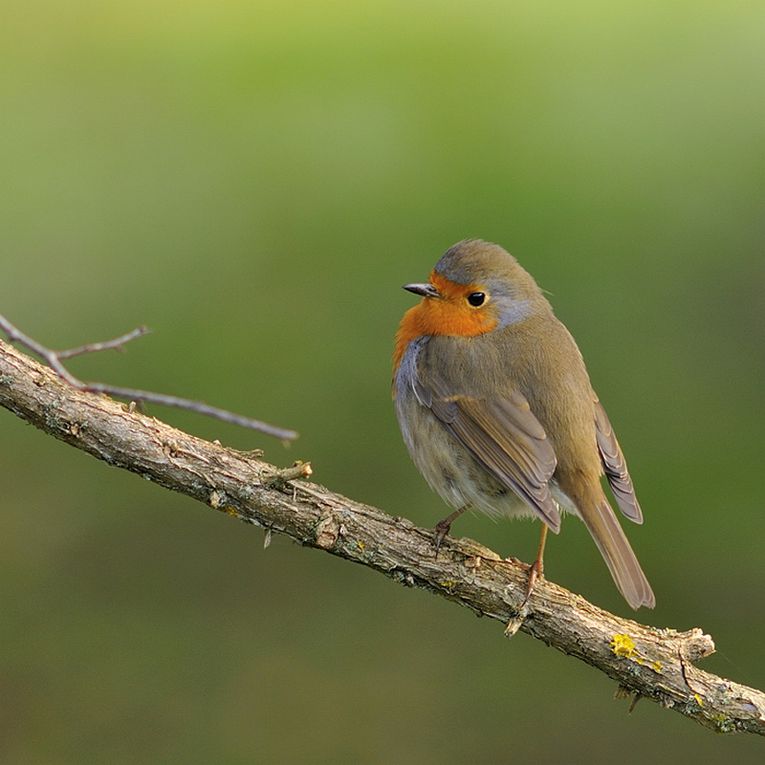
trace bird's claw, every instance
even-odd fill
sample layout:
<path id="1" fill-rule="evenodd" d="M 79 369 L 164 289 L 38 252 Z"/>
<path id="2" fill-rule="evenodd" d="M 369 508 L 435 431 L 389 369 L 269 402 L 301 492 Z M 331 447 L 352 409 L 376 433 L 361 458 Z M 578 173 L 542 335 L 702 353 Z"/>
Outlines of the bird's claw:
<path id="1" fill-rule="evenodd" d="M 542 559 L 537 558 L 528 568 L 529 569 L 529 573 L 526 590 L 526 594 L 522 605 L 526 605 L 533 590 L 535 585 L 539 578 L 543 578 L 544 567 Z"/>
<path id="2" fill-rule="evenodd" d="M 450 524 L 444 524 L 439 522 L 434 529 L 434 535 L 433 542 L 435 549 L 435 558 L 437 559 L 442 544 L 445 537 L 447 536 L 450 529 Z"/>

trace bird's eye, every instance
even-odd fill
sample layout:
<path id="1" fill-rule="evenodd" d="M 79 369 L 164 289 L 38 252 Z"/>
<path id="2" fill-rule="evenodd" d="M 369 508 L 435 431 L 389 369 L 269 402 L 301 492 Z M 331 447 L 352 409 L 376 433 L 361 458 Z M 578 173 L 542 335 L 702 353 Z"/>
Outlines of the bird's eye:
<path id="1" fill-rule="evenodd" d="M 474 292 L 467 295 L 467 300 L 470 305 L 474 307 L 478 307 L 482 305 L 485 301 L 486 297 L 485 293 L 481 292 Z"/>

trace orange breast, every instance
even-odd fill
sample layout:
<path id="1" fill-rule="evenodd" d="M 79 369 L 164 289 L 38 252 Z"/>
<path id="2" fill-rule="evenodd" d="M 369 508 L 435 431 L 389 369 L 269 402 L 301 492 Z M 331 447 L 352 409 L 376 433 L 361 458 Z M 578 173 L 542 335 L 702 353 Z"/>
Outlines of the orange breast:
<path id="1" fill-rule="evenodd" d="M 408 344 L 413 340 L 421 336 L 444 335 L 468 337 L 483 334 L 492 330 L 497 326 L 497 319 L 485 310 L 478 310 L 469 306 L 462 295 L 455 297 L 445 297 L 441 299 L 425 299 L 404 314 L 397 333 L 393 361 L 394 375 L 397 370 Z M 462 287 L 461 292 L 466 289 Z"/>

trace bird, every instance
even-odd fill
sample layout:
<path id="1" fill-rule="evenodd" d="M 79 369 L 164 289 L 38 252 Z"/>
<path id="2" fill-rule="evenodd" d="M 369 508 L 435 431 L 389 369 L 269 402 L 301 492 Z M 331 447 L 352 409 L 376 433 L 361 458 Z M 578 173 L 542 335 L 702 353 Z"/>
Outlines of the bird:
<path id="1" fill-rule="evenodd" d="M 641 525 L 644 517 L 620 446 L 605 410 L 592 387 L 581 352 L 532 276 L 502 246 L 479 239 L 468 239 L 451 246 L 436 263 L 426 283 L 408 283 L 402 288 L 423 298 L 404 314 L 396 334 L 393 358 L 392 393 L 397 418 L 408 453 L 428 484 L 454 511 L 437 523 L 433 533 L 436 555 L 453 522 L 469 508 L 496 517 L 533 517 L 543 522 L 536 559 L 529 569 L 527 601 L 539 576 L 543 575 L 543 555 L 548 529 L 558 534 L 564 511 L 582 520 L 601 554 L 620 593 L 632 609 L 656 606 L 654 593 L 604 491 L 602 479 L 605 475 L 618 509 L 627 519 Z"/>

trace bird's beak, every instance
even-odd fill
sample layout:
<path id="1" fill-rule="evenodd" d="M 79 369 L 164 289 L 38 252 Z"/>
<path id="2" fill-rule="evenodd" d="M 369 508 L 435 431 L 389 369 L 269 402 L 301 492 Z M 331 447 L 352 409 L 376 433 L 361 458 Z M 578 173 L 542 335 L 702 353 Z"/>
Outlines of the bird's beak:
<path id="1" fill-rule="evenodd" d="M 440 297 L 440 294 L 436 288 L 430 283 L 415 283 L 411 284 L 403 285 L 403 289 L 423 297 L 436 298 Z"/>

